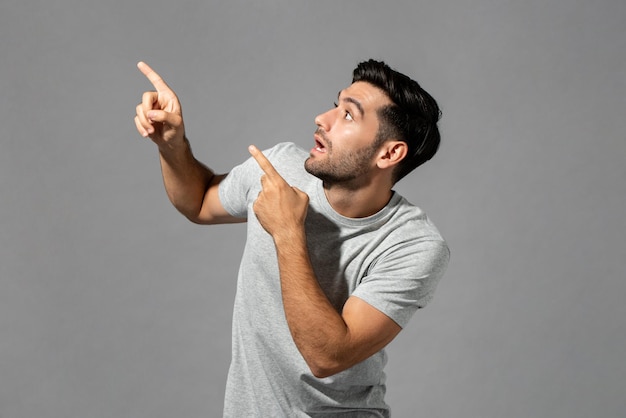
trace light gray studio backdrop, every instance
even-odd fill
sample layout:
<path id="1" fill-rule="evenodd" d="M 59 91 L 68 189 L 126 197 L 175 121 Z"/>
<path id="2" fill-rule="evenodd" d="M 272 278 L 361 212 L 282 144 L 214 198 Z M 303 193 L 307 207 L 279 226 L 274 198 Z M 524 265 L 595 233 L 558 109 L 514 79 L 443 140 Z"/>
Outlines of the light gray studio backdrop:
<path id="1" fill-rule="evenodd" d="M 443 142 L 438 156 L 399 184 L 397 190 L 426 210 L 450 242 L 453 259 L 434 299 L 389 347 L 388 396 L 395 417 L 625 417 L 626 405 L 626 2 L 620 0 L 432 1 L 267 1 L 243 3 L 190 0 L 166 1 L 2 0 L 0 11 L 0 418 L 219 417 L 230 351 L 230 322 L 236 275 L 245 235 L 243 226 L 196 227 L 175 212 L 163 192 L 155 146 L 137 135 L 132 119 L 142 93 L 151 87 L 136 69 L 136 61 L 147 60 L 170 84 L 181 98 L 195 155 L 222 173 L 247 157 L 247 144 L 267 147 L 283 140 L 311 147 L 315 115 L 331 107 L 338 91 L 349 84 L 352 68 L 367 57 L 382 59 L 419 80 L 441 103 Z"/>

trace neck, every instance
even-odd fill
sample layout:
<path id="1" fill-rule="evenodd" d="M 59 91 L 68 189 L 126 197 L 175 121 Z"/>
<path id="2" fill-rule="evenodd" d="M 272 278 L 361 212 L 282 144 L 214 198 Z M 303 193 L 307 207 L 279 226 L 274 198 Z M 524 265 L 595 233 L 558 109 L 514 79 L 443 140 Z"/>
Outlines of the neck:
<path id="1" fill-rule="evenodd" d="M 337 185 L 330 185 L 324 184 L 324 189 L 326 197 L 331 206 L 336 212 L 345 217 L 352 218 L 363 218 L 373 215 L 378 212 L 386 206 L 392 197 L 392 192 L 390 187 L 369 187 L 357 189 L 347 188 Z"/>

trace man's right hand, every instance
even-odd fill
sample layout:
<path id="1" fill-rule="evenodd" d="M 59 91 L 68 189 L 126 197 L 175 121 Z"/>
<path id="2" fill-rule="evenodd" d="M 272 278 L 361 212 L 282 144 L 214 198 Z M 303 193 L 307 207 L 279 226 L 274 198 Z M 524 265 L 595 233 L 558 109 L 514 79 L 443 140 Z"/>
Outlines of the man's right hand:
<path id="1" fill-rule="evenodd" d="M 145 92 L 142 97 L 142 103 L 136 107 L 136 115 L 134 119 L 138 132 L 144 137 L 149 137 L 162 149 L 173 148 L 183 143 L 185 134 L 181 105 L 175 93 L 152 68 L 142 61 L 137 64 L 139 70 L 146 76 L 155 88 L 156 91 Z"/>

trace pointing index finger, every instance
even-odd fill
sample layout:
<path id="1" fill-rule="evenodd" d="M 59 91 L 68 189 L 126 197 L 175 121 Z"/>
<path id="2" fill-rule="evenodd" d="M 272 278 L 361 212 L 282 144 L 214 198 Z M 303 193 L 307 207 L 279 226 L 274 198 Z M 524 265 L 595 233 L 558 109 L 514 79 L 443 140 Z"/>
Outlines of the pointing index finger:
<path id="1" fill-rule="evenodd" d="M 249 145 L 248 149 L 253 158 L 256 160 L 260 167 L 268 177 L 277 177 L 283 179 L 264 154 L 254 145 Z"/>
<path id="2" fill-rule="evenodd" d="M 154 71 L 149 65 L 142 61 L 137 64 L 138 69 L 146 76 L 158 92 L 170 91 L 171 90 L 159 74 Z"/>

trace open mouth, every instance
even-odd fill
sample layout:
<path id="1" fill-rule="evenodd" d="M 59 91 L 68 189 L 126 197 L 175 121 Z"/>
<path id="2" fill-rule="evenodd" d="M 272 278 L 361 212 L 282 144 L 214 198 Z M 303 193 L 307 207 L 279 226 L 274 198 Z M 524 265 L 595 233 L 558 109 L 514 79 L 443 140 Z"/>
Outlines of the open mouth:
<path id="1" fill-rule="evenodd" d="M 321 137 L 317 134 L 315 134 L 314 137 L 315 145 L 313 149 L 318 152 L 322 153 L 326 153 L 327 149 Z"/>

